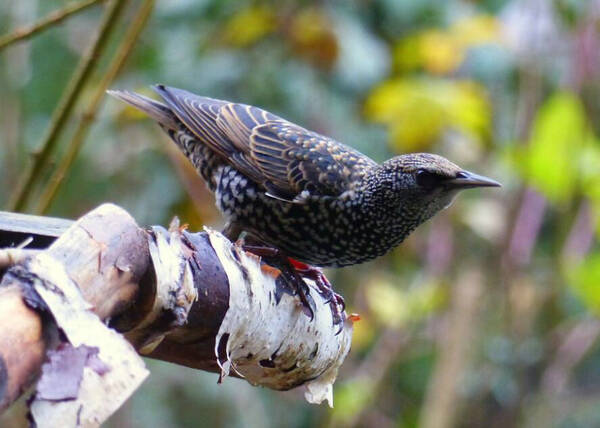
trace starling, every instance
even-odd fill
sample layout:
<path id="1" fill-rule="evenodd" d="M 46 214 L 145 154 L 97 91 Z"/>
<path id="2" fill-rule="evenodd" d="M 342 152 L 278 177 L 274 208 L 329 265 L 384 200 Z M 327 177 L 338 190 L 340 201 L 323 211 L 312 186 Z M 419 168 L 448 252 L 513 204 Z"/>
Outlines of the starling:
<path id="1" fill-rule="evenodd" d="M 425 153 L 404 154 L 379 164 L 360 152 L 330 138 L 308 130 L 257 107 L 199 96 L 183 90 L 158 85 L 154 87 L 164 103 L 128 91 L 108 91 L 114 96 L 145 112 L 156 121 L 190 160 L 215 194 L 217 206 L 228 222 L 224 232 L 231 239 L 236 239 L 242 230 L 263 243 L 277 248 L 296 260 L 318 267 L 339 267 L 362 263 L 382 255 L 397 246 L 418 226 L 449 205 L 461 189 L 501 186 L 496 181 L 464 170 L 441 156 Z"/>

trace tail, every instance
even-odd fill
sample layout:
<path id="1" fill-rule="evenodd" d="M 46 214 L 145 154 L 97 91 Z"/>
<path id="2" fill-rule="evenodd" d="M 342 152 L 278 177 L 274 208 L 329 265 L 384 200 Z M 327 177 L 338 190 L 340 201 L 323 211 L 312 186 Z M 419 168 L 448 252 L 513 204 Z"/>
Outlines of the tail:
<path id="1" fill-rule="evenodd" d="M 180 122 L 170 108 L 164 104 L 139 94 L 130 91 L 114 90 L 108 90 L 107 93 L 112 96 L 121 100 L 135 107 L 145 113 L 160 124 L 162 127 L 173 130 L 178 130 L 181 126 Z"/>

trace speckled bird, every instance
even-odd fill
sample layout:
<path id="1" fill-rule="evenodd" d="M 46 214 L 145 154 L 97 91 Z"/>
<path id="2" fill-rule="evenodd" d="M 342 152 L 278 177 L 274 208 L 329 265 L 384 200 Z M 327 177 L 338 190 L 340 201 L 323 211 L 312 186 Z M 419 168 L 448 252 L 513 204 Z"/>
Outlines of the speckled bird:
<path id="1" fill-rule="evenodd" d="M 183 90 L 158 85 L 153 87 L 164 102 L 159 102 L 138 94 L 126 91 L 108 91 L 114 96 L 138 108 L 152 117 L 180 148 L 193 164 L 215 194 L 217 206 L 228 222 L 224 232 L 231 239 L 236 239 L 243 230 L 264 244 L 278 248 L 294 259 L 319 267 L 340 267 L 365 262 L 384 254 L 398 245 L 418 226 L 449 205 L 460 190 L 471 188 L 500 186 L 496 181 L 464 170 L 441 156 L 425 153 L 399 155 L 380 164 L 365 155 L 339 142 L 299 126 L 257 107 L 199 96 Z"/>

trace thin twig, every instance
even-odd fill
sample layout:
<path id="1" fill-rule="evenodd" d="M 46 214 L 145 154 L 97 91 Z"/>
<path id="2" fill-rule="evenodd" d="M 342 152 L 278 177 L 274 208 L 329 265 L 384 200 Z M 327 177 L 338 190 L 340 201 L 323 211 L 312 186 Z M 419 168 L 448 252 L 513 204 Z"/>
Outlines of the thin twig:
<path id="1" fill-rule="evenodd" d="M 73 2 L 61 9 L 53 12 L 33 24 L 19 28 L 13 32 L 0 37 L 0 50 L 1 50 L 16 42 L 25 40 L 46 29 L 61 22 L 65 19 L 84 10 L 98 2 L 104 0 L 84 0 L 77 2 Z"/>
<path id="2" fill-rule="evenodd" d="M 561 338 L 561 342 L 554 356 L 550 361 L 542 376 L 541 383 L 541 389 L 549 395 L 563 395 L 567 390 L 569 380 L 572 378 L 574 370 L 582 360 L 596 344 L 600 335 L 600 321 L 593 319 L 587 319 L 578 323 Z"/>
<path id="3" fill-rule="evenodd" d="M 87 135 L 97 113 L 99 107 L 109 86 L 121 70 L 147 22 L 155 5 L 155 0 L 144 0 L 138 11 L 135 20 L 128 29 L 107 71 L 98 85 L 90 103 L 84 113 L 67 148 L 67 151 L 54 173 L 44 188 L 35 211 L 38 215 L 46 213 L 55 197 L 59 188 L 78 154 L 84 140 Z"/>
<path id="4" fill-rule="evenodd" d="M 57 138 L 62 130 L 72 110 L 104 48 L 111 32 L 115 26 L 119 16 L 128 0 L 112 0 L 108 5 L 95 38 L 86 54 L 82 57 L 55 110 L 51 119 L 49 127 L 33 159 L 32 164 L 25 171 L 20 182 L 20 186 L 16 190 L 9 204 L 9 210 L 14 211 L 20 211 L 24 208 L 28 198 L 32 191 L 35 183 L 47 161 L 57 142 Z"/>
<path id="5" fill-rule="evenodd" d="M 540 232 L 547 204 L 545 197 L 533 189 L 529 187 L 525 189 L 522 202 L 517 215 L 507 253 L 509 262 L 513 266 L 521 268 L 527 266 L 529 263 Z"/>
<path id="6" fill-rule="evenodd" d="M 565 261 L 574 264 L 582 261 L 589 252 L 594 242 L 594 223 L 592 211 L 589 201 L 584 199 L 580 205 L 573 224 L 570 230 L 563 246 L 561 258 Z"/>
<path id="7" fill-rule="evenodd" d="M 479 298 L 483 289 L 482 282 L 482 273 L 477 270 L 469 270 L 456 283 L 456 287 L 453 292 L 453 300 L 447 333 L 442 339 L 441 349 L 438 353 L 439 357 L 429 383 L 424 405 L 422 406 L 419 426 L 427 428 L 446 428 L 454 426 L 461 402 L 458 392 L 459 383 L 468 363 L 471 344 L 478 327 L 477 319 Z"/>

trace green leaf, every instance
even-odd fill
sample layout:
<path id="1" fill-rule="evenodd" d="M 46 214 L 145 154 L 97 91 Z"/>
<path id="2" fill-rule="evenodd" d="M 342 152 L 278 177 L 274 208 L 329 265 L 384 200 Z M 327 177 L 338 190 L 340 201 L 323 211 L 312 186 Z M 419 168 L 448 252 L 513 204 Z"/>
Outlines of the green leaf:
<path id="1" fill-rule="evenodd" d="M 375 314 L 380 323 L 396 327 L 402 327 L 412 322 L 417 322 L 425 318 L 435 311 L 444 304 L 446 296 L 445 288 L 439 282 L 426 282 L 417 286 L 406 289 L 402 289 L 395 284 L 384 280 L 379 280 L 370 284 L 368 293 L 366 297 L 372 314 Z"/>
<path id="2" fill-rule="evenodd" d="M 600 254 L 592 254 L 586 258 L 583 262 L 569 271 L 567 275 L 572 289 L 590 311 L 597 315 L 600 315 Z"/>
<path id="3" fill-rule="evenodd" d="M 589 129 L 586 123 L 585 114 L 581 102 L 574 94 L 567 92 L 558 92 L 549 98 L 540 109 L 535 119 L 529 145 L 526 161 L 526 172 L 527 178 L 537 189 L 554 202 L 564 202 L 572 196 L 576 183 L 578 172 L 578 163 L 576 155 L 589 137 Z"/>

